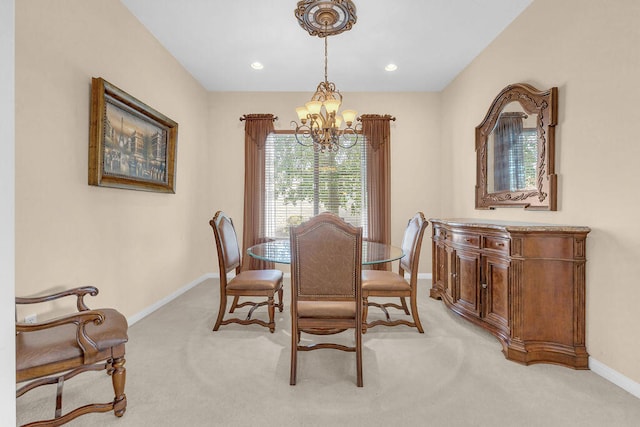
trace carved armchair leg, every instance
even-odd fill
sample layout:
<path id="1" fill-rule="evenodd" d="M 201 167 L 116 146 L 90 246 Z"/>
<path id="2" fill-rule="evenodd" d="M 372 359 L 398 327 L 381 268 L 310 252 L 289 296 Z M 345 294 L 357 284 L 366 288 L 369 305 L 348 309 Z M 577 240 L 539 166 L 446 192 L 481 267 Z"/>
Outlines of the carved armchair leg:
<path id="1" fill-rule="evenodd" d="M 126 380 L 126 368 L 124 367 L 125 361 L 124 356 L 119 358 L 115 358 L 113 362 L 112 383 L 115 395 L 114 402 L 114 413 L 118 418 L 125 414 L 127 403 L 126 396 L 124 391 Z"/>

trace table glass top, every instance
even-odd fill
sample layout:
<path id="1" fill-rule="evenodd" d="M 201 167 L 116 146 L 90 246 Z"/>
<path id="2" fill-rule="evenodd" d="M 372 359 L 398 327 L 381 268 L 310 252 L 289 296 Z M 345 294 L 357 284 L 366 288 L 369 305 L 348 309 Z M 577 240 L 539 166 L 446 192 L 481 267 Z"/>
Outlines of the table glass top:
<path id="1" fill-rule="evenodd" d="M 276 240 L 274 241 L 258 244 L 248 248 L 247 253 L 254 258 L 277 263 L 290 264 L 290 244 L 289 240 Z M 363 265 L 390 262 L 401 258 L 405 255 L 401 248 L 376 242 L 363 241 L 362 252 Z"/>

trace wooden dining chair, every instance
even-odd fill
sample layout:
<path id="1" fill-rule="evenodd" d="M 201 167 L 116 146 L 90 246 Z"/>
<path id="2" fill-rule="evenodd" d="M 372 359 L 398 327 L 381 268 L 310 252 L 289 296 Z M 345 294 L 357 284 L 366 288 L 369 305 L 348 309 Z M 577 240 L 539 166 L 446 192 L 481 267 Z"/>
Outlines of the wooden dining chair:
<path id="1" fill-rule="evenodd" d="M 272 334 L 275 329 L 275 307 L 274 294 L 278 293 L 278 302 L 277 307 L 281 313 L 283 309 L 283 292 L 282 283 L 283 275 L 282 271 L 274 269 L 254 270 L 242 270 L 242 260 L 233 221 L 223 211 L 218 211 L 209 223 L 213 229 L 218 257 L 220 277 L 220 302 L 218 316 L 213 331 L 217 331 L 221 325 L 236 323 L 244 325 L 257 324 L 268 328 Z M 228 296 L 233 296 L 233 301 L 230 308 L 229 313 L 234 313 L 235 309 L 247 306 L 251 307 L 245 319 L 237 318 L 223 319 L 226 311 Z M 259 319 L 251 318 L 256 308 L 267 305 L 269 319 L 268 323 Z M 267 299 L 259 302 L 249 301 L 239 302 L 240 297 L 263 297 Z M 228 274 L 235 271 L 235 276 L 228 281 Z"/>
<path id="2" fill-rule="evenodd" d="M 417 283 L 418 267 L 423 236 L 428 223 L 422 212 L 417 212 L 409 221 L 403 237 L 402 246 L 405 256 L 399 260 L 399 268 L 398 272 L 375 270 L 362 270 L 363 319 L 363 332 L 366 333 L 367 329 L 379 325 L 393 326 L 404 325 L 417 328 L 420 333 L 424 332 L 418 313 L 417 302 Z M 376 320 L 367 324 L 368 309 L 371 305 L 380 308 L 385 315 L 385 320 Z M 412 315 L 413 321 L 398 319 L 392 320 L 387 308 L 403 310 L 406 315 Z M 392 302 L 381 303 L 370 301 L 369 297 L 395 298 L 400 297 L 400 305 Z M 406 300 L 408 296 L 411 309 L 409 310 Z M 409 282 L 405 278 L 405 273 L 409 273 Z"/>
<path id="3" fill-rule="evenodd" d="M 291 269 L 291 308 L 292 330 L 290 385 L 296 385 L 298 352 L 322 349 L 333 349 L 356 353 L 356 382 L 358 387 L 363 387 L 362 368 L 362 316 L 361 281 L 362 228 L 351 226 L 332 213 L 322 213 L 299 225 L 290 227 Z M 320 342 L 308 346 L 300 344 L 301 332 L 322 336 L 339 333 L 349 329 L 354 329 L 354 346 L 347 346 L 330 342 Z"/>
<path id="4" fill-rule="evenodd" d="M 118 418 L 126 412 L 127 400 L 124 392 L 126 372 L 125 367 L 125 344 L 128 340 L 127 332 L 128 328 L 127 321 L 124 316 L 114 309 L 102 309 L 90 310 L 84 303 L 84 296 L 88 294 L 94 296 L 98 294 L 98 288 L 87 286 L 39 297 L 24 298 L 16 297 L 15 305 L 43 303 L 69 296 L 76 296 L 77 312 L 72 313 L 37 323 L 28 323 L 16 322 L 16 381 L 19 386 L 16 391 L 16 399 L 29 391 L 44 385 L 57 384 L 55 413 L 53 418 L 27 424 L 23 426 L 59 426 L 87 413 L 113 411 Z M 114 393 L 113 401 L 105 403 L 94 403 L 79 407 L 62 414 L 62 395 L 64 383 L 81 372 L 104 370 L 110 375 Z"/>

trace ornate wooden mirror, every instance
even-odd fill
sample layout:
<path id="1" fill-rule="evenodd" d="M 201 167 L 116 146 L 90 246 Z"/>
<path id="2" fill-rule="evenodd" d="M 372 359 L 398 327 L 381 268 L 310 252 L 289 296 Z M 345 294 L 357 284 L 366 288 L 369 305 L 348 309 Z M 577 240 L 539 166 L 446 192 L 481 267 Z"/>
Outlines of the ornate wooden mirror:
<path id="1" fill-rule="evenodd" d="M 483 121 L 476 128 L 477 177 L 476 190 L 476 209 L 489 209 L 506 206 L 520 206 L 526 209 L 556 210 L 556 176 L 554 172 L 554 160 L 555 156 L 554 131 L 557 120 L 557 88 L 553 87 L 546 91 L 540 91 L 527 84 L 517 83 L 506 87 L 500 92 L 491 105 Z"/>

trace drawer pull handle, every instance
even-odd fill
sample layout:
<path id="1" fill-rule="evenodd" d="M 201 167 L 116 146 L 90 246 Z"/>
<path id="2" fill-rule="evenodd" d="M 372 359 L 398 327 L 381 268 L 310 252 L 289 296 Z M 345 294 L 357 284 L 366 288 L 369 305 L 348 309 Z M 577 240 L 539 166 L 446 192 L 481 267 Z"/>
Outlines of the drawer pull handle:
<path id="1" fill-rule="evenodd" d="M 473 242 L 472 241 L 472 239 L 466 238 L 465 241 L 469 243 Z"/>
<path id="2" fill-rule="evenodd" d="M 501 243 L 496 243 L 496 247 L 497 246 L 503 247 L 504 245 L 504 243 L 503 243 L 499 242 Z"/>

